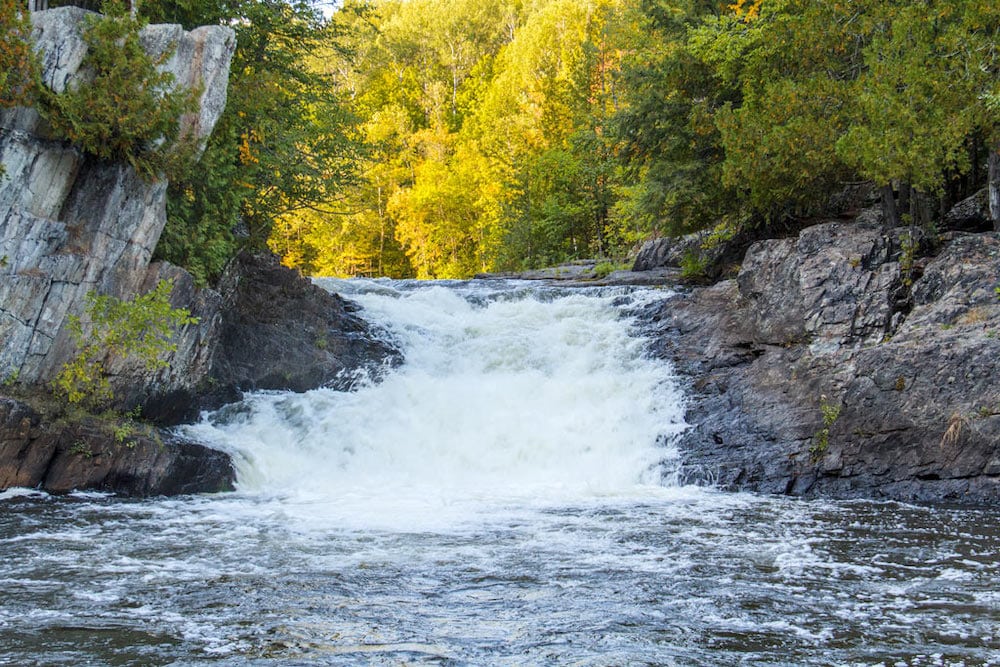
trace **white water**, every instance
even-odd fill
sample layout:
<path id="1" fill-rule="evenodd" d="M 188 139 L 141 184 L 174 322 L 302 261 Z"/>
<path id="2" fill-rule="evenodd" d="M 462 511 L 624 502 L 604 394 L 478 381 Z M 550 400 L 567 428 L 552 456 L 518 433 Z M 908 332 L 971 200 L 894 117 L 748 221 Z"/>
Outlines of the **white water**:
<path id="1" fill-rule="evenodd" d="M 599 295 L 490 288 L 488 284 L 453 286 L 407 284 L 403 290 L 368 282 L 325 281 L 327 287 L 346 290 L 363 305 L 366 318 L 382 325 L 405 354 L 405 365 L 389 372 L 381 383 L 364 382 L 353 393 L 321 388 L 303 395 L 259 394 L 189 430 L 191 435 L 237 454 L 240 491 L 281 497 L 283 511 L 306 521 L 374 528 L 445 528 L 486 512 L 495 517 L 500 508 L 588 502 L 594 499 L 631 498 L 662 494 L 677 457 L 669 437 L 683 429 L 682 399 L 667 363 L 648 358 L 629 318 L 621 316 L 621 301 L 656 298 L 656 293 L 609 290 Z"/>
<path id="2" fill-rule="evenodd" d="M 239 462 L 239 493 L 135 501 L 91 493 L 60 497 L 21 490 L 0 493 L 0 665 L 500 665 L 719 665 L 1000 667 L 1000 513 L 995 509 L 916 508 L 890 503 L 808 502 L 673 486 L 678 456 L 669 438 L 681 428 L 681 400 L 669 367 L 643 356 L 644 343 L 622 311 L 663 294 L 620 290 L 564 292 L 507 284 L 443 285 L 353 282 L 332 284 L 365 305 L 364 316 L 383 322 L 407 354 L 406 364 L 358 391 L 259 395 L 215 414 L 192 430 L 233 452 Z"/>

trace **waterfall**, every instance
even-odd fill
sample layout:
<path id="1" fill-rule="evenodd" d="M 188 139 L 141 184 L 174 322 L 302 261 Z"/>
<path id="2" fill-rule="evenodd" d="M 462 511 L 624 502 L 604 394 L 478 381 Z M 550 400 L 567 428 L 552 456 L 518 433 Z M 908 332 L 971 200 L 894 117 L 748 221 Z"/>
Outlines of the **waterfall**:
<path id="1" fill-rule="evenodd" d="M 405 354 L 405 364 L 377 383 L 363 382 L 352 392 L 319 389 L 305 394 L 259 393 L 204 419 L 191 434 L 236 454 L 240 492 L 291 495 L 327 518 L 379 524 L 452 517 L 472 509 L 505 504 L 559 504 L 646 493 L 668 483 L 677 458 L 669 437 L 683 428 L 682 398 L 667 362 L 648 357 L 632 320 L 623 310 L 644 300 L 664 297 L 655 291 L 597 290 L 554 290 L 507 283 L 414 283 L 320 280 L 322 287 L 344 293 L 364 306 L 363 315 L 386 330 Z"/>

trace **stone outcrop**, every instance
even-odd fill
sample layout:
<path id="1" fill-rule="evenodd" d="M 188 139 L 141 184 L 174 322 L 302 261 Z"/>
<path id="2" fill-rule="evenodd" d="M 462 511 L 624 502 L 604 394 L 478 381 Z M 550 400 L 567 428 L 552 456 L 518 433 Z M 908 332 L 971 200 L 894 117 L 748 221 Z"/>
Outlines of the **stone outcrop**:
<path id="1" fill-rule="evenodd" d="M 165 223 L 166 181 L 144 182 L 129 165 L 101 161 L 51 137 L 46 123 L 33 108 L 19 108 L 0 112 L 0 157 L 5 171 L 0 181 L 0 379 L 26 387 L 46 384 L 76 350 L 67 326 L 70 317 L 83 312 L 86 294 L 92 291 L 125 299 L 154 286 L 161 277 L 174 280 L 173 305 L 191 308 L 202 321 L 181 333 L 171 367 L 151 376 L 133 373 L 124 361 L 112 366 L 114 388 L 128 401 L 141 393 L 188 385 L 208 372 L 211 347 L 205 344 L 219 336 L 221 297 L 208 291 L 196 291 L 189 275 L 173 266 L 149 263 Z M 232 488 L 233 471 L 227 455 L 192 443 L 175 441 L 155 432 L 115 437 L 113 425 L 91 417 L 44 416 L 19 400 L 0 396 L 0 487 L 29 486 L 56 492 L 93 487 L 133 495 L 210 491 Z M 182 118 L 182 131 L 189 140 L 205 141 L 225 107 L 230 61 L 236 44 L 232 29 L 208 26 L 188 32 L 175 25 L 148 25 L 140 36 L 145 49 L 162 64 L 179 87 L 200 91 L 197 110 Z M 68 7 L 31 14 L 43 82 L 57 92 L 86 83 L 88 75 L 83 66 L 87 48 L 81 32 L 90 12 Z"/>
<path id="2" fill-rule="evenodd" d="M 271 254 L 242 254 L 235 259 L 221 281 L 219 291 L 197 290 L 187 281 L 176 282 L 174 297 L 178 303 L 193 304 L 192 312 L 202 318 L 197 325 L 181 331 L 177 363 L 160 373 L 179 375 L 177 379 L 167 376 L 146 384 L 145 392 L 131 402 L 142 405 L 144 416 L 162 424 L 174 424 L 195 419 L 200 411 L 237 400 L 243 391 L 264 390 L 304 391 L 321 386 L 349 389 L 360 377 L 378 378 L 385 370 L 401 362 L 403 357 L 380 333 L 355 314 L 359 306 L 320 288 L 293 270 L 281 265 Z M 178 271 L 165 264 L 162 271 Z"/>
<path id="3" fill-rule="evenodd" d="M 679 270 L 683 279 L 688 282 L 701 283 L 732 277 L 738 269 L 745 253 L 752 243 L 761 240 L 765 229 L 773 233 L 782 232 L 787 235 L 797 233 L 802 227 L 801 222 L 789 219 L 784 225 L 757 226 L 752 224 L 736 233 L 721 234 L 708 230 L 697 232 L 679 237 L 660 237 L 648 240 L 638 250 L 632 268 L 635 273 L 670 270 Z"/>
<path id="4" fill-rule="evenodd" d="M 46 125 L 34 109 L 21 108 L 0 114 L 0 157 L 7 173 L 0 181 L 0 378 L 15 376 L 27 383 L 47 380 L 75 352 L 66 325 L 68 316 L 81 313 L 85 294 L 91 290 L 121 298 L 130 297 L 148 282 L 147 268 L 165 223 L 166 182 L 145 182 L 127 165 L 99 161 L 66 144 L 49 138 Z M 189 137 L 207 138 L 225 105 L 228 68 L 236 42 L 231 28 L 205 27 L 187 33 L 174 24 L 146 26 L 141 41 L 154 57 L 173 49 L 174 53 L 160 66 L 172 73 L 177 85 L 201 90 L 198 111 L 183 119 Z M 58 92 L 71 85 L 86 85 L 86 72 L 80 70 L 87 50 L 81 34 L 88 12 L 71 6 L 32 14 L 44 82 Z"/>
<path id="5" fill-rule="evenodd" d="M 162 440 L 160 435 L 139 429 L 127 429 L 115 435 L 113 425 L 92 417 L 79 420 L 47 422 L 32 408 L 20 401 L 0 397 L 0 488 L 21 487 L 39 488 L 52 493 L 64 493 L 77 489 L 93 489 L 133 496 L 168 495 L 199 492 L 232 490 L 236 473 L 227 454 L 194 443 L 178 440 Z"/>
<path id="6" fill-rule="evenodd" d="M 737 278 L 683 293 L 648 315 L 657 333 L 655 351 L 673 360 L 690 385 L 689 429 L 680 442 L 689 479 L 710 480 L 725 488 L 792 494 L 967 502 L 1000 503 L 1000 303 L 995 292 L 1000 275 L 1000 234 L 951 234 L 935 257 L 918 259 L 910 251 L 923 247 L 904 230 L 885 230 L 864 222 L 833 222 L 805 229 L 797 238 L 762 242 L 751 246 Z"/>

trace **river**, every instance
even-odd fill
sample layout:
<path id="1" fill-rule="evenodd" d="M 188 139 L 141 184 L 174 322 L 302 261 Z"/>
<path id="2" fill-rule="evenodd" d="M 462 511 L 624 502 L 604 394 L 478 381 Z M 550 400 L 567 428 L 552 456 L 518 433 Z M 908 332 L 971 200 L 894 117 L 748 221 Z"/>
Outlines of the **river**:
<path id="1" fill-rule="evenodd" d="M 351 393 L 322 389 L 303 394 L 259 393 L 185 428 L 187 434 L 232 453 L 239 469 L 236 493 L 138 501 L 90 493 L 53 497 L 26 489 L 0 493 L 0 665 L 633 665 L 1000 665 L 1000 510 L 863 502 L 805 501 L 682 486 L 683 457 L 672 441 L 685 427 L 683 386 L 667 363 L 646 355 L 646 342 L 630 313 L 666 293 L 630 288 L 561 289 L 490 281 L 451 284 L 323 280 L 320 284 L 351 296 L 404 352 L 407 361 L 377 384 L 359 376 Z"/>

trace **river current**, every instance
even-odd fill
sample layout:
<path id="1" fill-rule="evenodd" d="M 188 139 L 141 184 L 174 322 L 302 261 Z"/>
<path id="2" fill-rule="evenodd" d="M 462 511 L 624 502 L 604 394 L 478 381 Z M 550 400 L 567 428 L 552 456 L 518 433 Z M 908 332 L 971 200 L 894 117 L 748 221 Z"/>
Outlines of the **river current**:
<path id="1" fill-rule="evenodd" d="M 809 501 L 722 492 L 677 484 L 684 461 L 673 440 L 684 428 L 684 393 L 669 364 L 646 355 L 647 344 L 631 313 L 666 293 L 630 288 L 558 289 L 503 282 L 431 283 L 321 280 L 320 284 L 357 300 L 403 351 L 407 361 L 376 384 L 357 376 L 353 392 L 319 389 L 305 394 L 259 393 L 185 428 L 187 434 L 232 453 L 239 469 L 236 493 L 134 501 L 86 492 L 58 498 L 23 489 L 0 493 L 0 665 L 884 665 L 1000 665 L 1000 510 L 862 502 Z"/>

